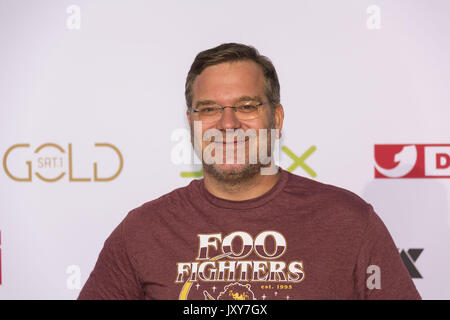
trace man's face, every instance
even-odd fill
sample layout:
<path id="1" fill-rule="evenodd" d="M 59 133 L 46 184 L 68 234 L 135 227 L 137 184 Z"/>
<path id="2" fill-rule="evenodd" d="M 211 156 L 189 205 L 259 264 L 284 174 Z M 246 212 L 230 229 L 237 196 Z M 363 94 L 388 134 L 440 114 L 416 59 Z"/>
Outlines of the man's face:
<path id="1" fill-rule="evenodd" d="M 265 80 L 261 68 L 255 63 L 251 61 L 237 61 L 239 62 L 223 63 L 205 68 L 200 75 L 198 75 L 193 84 L 193 101 L 192 106 L 194 110 L 203 102 L 213 103 L 223 106 L 236 106 L 239 101 L 246 100 L 254 105 L 260 103 L 267 103 L 259 108 L 258 118 L 242 120 L 232 108 L 225 108 L 219 118 L 213 121 L 202 121 L 202 130 L 201 137 L 195 136 L 195 139 L 201 139 L 202 152 L 211 144 L 215 147 L 222 147 L 223 153 L 223 159 L 222 163 L 206 164 L 202 156 L 204 171 L 223 181 L 234 182 L 253 176 L 258 173 L 261 167 L 260 163 L 253 164 L 249 162 L 250 139 L 245 139 L 245 143 L 234 138 L 233 144 L 234 154 L 226 154 L 227 147 L 226 134 L 227 130 L 234 130 L 241 129 L 245 132 L 250 129 L 254 129 L 258 138 L 262 128 L 267 130 L 267 144 L 270 151 L 270 128 L 281 129 L 283 118 L 283 110 L 280 104 L 273 110 L 265 94 Z M 219 130 L 223 136 L 223 142 L 203 141 L 203 134 L 210 129 Z M 200 121 L 199 114 L 188 110 L 187 115 L 193 134 L 193 121 Z M 238 150 L 245 149 L 245 163 L 238 163 Z M 234 161 L 225 161 L 227 157 Z M 258 143 L 258 139 L 253 139 Z"/>

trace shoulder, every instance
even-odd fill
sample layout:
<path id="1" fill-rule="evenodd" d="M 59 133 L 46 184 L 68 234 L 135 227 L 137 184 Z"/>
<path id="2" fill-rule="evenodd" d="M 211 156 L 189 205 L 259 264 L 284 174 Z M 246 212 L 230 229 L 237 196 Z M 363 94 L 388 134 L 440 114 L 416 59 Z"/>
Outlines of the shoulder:
<path id="1" fill-rule="evenodd" d="M 146 202 L 130 211 L 125 218 L 122 223 L 127 226 L 127 229 L 134 228 L 140 228 L 144 227 L 150 223 L 155 224 L 168 217 L 172 217 L 182 211 L 181 209 L 189 205 L 190 201 L 189 201 L 198 191 L 200 180 L 194 180 L 186 186 L 178 188 L 153 200 Z"/>
<path id="2" fill-rule="evenodd" d="M 298 202 L 311 208 L 317 216 L 322 216 L 330 221 L 340 224 L 347 222 L 359 224 L 361 228 L 365 227 L 370 217 L 373 213 L 373 207 L 358 195 L 351 191 L 337 186 L 324 183 L 290 173 L 288 173 L 289 179 L 284 191 L 287 195 L 298 199 Z"/>
<path id="3" fill-rule="evenodd" d="M 292 195 L 296 195 L 303 198 L 311 198 L 321 203 L 326 204 L 332 202 L 340 206 L 348 206 L 360 209 L 367 209 L 370 205 L 358 195 L 351 191 L 334 185 L 328 184 L 290 173 L 288 173 L 288 182 L 285 189 L 286 192 Z"/>

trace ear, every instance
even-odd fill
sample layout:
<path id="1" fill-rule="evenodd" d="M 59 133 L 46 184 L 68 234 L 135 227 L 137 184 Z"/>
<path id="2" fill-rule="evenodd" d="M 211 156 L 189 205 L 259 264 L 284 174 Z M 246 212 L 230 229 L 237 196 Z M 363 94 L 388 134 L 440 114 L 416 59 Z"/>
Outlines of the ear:
<path id="1" fill-rule="evenodd" d="M 284 110 L 282 105 L 280 104 L 278 104 L 275 108 L 274 112 L 275 128 L 278 129 L 279 134 L 278 139 L 281 138 L 282 134 L 282 130 L 284 118 Z"/>
<path id="2" fill-rule="evenodd" d="M 189 125 L 190 127 L 191 125 L 191 109 L 189 108 L 187 108 L 186 113 L 187 118 Z"/>

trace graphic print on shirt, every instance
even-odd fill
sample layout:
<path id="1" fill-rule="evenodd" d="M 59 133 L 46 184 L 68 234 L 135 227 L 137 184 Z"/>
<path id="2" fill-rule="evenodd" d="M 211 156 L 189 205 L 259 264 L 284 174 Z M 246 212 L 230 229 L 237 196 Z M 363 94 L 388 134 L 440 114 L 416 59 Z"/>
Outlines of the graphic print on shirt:
<path id="1" fill-rule="evenodd" d="M 238 231 L 232 232 L 223 237 L 221 233 L 203 234 L 198 234 L 198 253 L 195 261 L 187 262 L 178 262 L 176 268 L 178 272 L 174 283 L 182 285 L 179 296 L 180 300 L 194 299 L 217 300 L 234 300 L 287 299 L 295 298 L 288 294 L 296 286 L 305 279 L 305 275 L 303 261 L 297 259 L 289 261 L 282 260 L 287 251 L 287 243 L 285 237 L 278 231 L 270 230 L 261 232 L 254 237 L 245 231 Z"/>

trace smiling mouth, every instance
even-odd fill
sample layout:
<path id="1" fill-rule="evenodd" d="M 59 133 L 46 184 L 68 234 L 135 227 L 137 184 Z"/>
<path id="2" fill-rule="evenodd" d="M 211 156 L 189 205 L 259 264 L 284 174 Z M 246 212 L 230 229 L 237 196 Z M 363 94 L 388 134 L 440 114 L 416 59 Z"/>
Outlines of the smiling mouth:
<path id="1" fill-rule="evenodd" d="M 238 144 L 247 142 L 249 140 L 247 136 L 244 140 L 234 140 L 233 138 L 233 141 L 219 140 L 221 141 L 213 141 L 213 143 L 217 144 L 221 144 L 225 145 L 230 144 Z"/>

